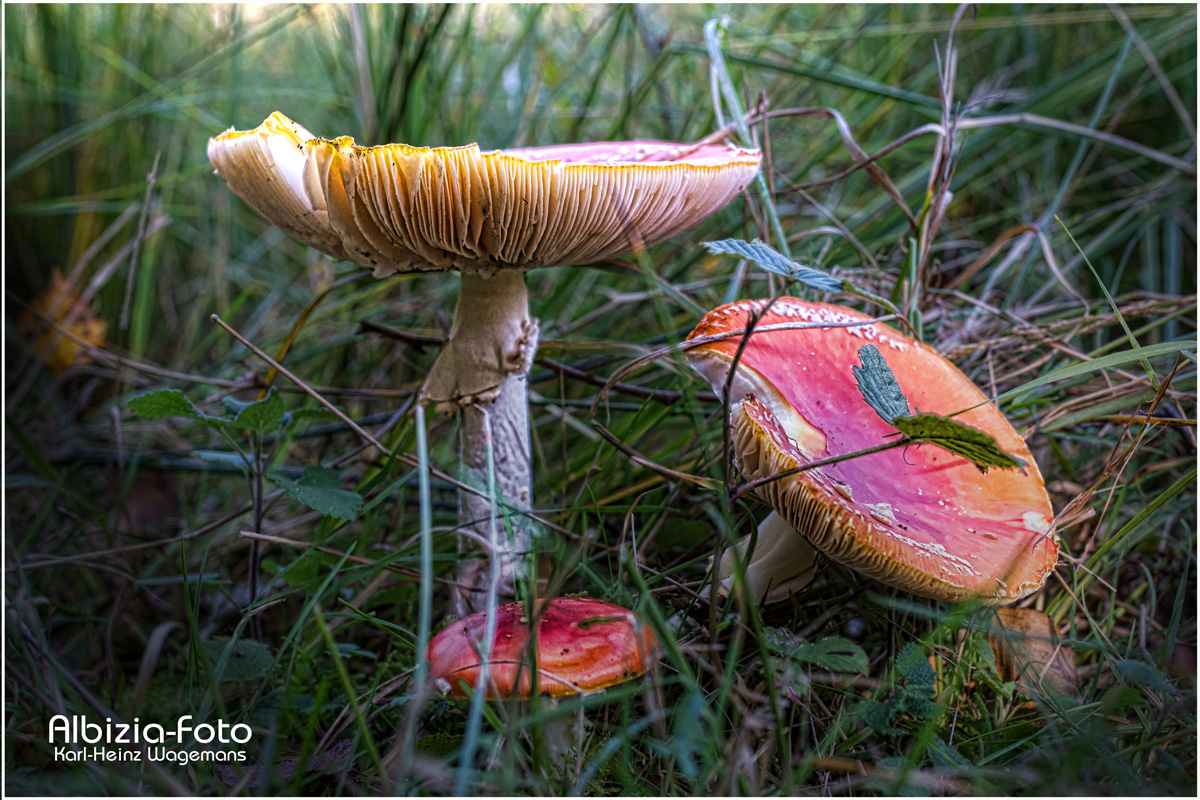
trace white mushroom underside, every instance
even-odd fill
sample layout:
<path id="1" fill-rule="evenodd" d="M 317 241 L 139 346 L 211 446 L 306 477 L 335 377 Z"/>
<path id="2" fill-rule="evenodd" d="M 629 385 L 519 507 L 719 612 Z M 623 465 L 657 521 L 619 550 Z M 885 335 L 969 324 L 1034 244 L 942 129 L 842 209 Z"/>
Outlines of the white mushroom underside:
<path id="1" fill-rule="evenodd" d="M 754 549 L 744 567 L 745 580 L 749 596 L 755 601 L 768 604 L 783 601 L 809 584 L 815 575 L 815 550 L 803 536 L 776 512 L 772 512 L 759 524 L 756 536 L 744 536 L 734 547 L 725 551 L 718 566 L 718 591 L 727 596 L 734 588 L 735 558 L 745 559 L 753 537 Z"/>

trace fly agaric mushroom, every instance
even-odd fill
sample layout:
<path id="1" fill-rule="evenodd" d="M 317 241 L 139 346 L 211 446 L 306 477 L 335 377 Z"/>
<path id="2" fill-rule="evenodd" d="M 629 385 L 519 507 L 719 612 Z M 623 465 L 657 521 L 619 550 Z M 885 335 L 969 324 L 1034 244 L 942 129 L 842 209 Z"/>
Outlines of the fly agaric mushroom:
<path id="1" fill-rule="evenodd" d="M 741 355 L 731 386 L 731 431 L 740 469 L 749 480 L 765 478 L 810 462 L 877 447 L 897 432 L 866 403 L 853 372 L 861 346 L 873 343 L 883 354 L 908 401 L 923 412 L 947 415 L 991 435 L 1002 449 L 1028 463 L 1025 471 L 995 470 L 984 474 L 968 459 L 931 445 L 903 447 L 859 456 L 765 483 L 754 490 L 812 545 L 832 559 L 884 583 L 928 598 L 955 601 L 977 598 L 993 603 L 1017 600 L 1038 589 L 1057 563 L 1058 545 L 1052 530 L 1052 509 L 1041 476 L 1026 445 L 1001 413 L 961 371 L 931 348 L 847 308 L 784 297 L 762 314 Z M 689 349 L 689 363 L 721 392 L 743 335 L 738 334 Z M 707 314 L 689 338 L 744 330 L 767 303 L 758 299 L 723 306 Z M 769 550 L 775 545 L 760 535 L 757 547 Z M 792 328 L 768 330 L 784 322 Z"/>
<path id="2" fill-rule="evenodd" d="M 461 410 L 461 466 L 463 482 L 481 491 L 487 484 L 487 429 L 490 425 L 498 503 L 519 511 L 531 508 L 529 425 L 525 382 L 538 342 L 538 325 L 529 315 L 524 273 L 532 268 L 587 264 L 655 244 L 693 226 L 727 204 L 757 173 L 762 154 L 757 150 L 651 142 L 596 143 L 482 152 L 477 145 L 432 148 L 395 144 L 361 148 L 349 137 L 321 140 L 277 111 L 255 130 L 227 132 L 209 140 L 208 157 L 233 191 L 271 222 L 301 242 L 331 256 L 372 268 L 377 278 L 403 271 L 459 271 L 461 284 L 451 333 L 424 385 L 423 398 L 443 410 Z M 499 594 L 510 598 L 531 540 L 529 522 L 514 514 L 511 543 L 490 542 L 501 562 Z M 478 540 L 489 541 L 490 498 L 463 491 L 460 495 L 460 528 L 476 531 L 458 536 L 461 551 L 481 549 Z M 488 573 L 484 560 L 461 560 L 454 606 L 459 616 L 482 607 Z"/>
<path id="3" fill-rule="evenodd" d="M 529 699 L 532 689 L 532 673 L 536 668 L 539 693 L 555 698 L 607 688 L 643 674 L 658 656 L 657 638 L 631 611 L 610 603 L 587 598 L 560 598 L 536 602 L 538 618 L 535 664 L 529 663 L 529 626 L 523 602 L 507 604 L 496 608 L 495 632 L 487 658 L 489 699 Z M 486 612 L 479 612 L 450 625 L 429 642 L 426 655 L 430 665 L 430 676 L 441 693 L 465 698 L 465 686 L 474 690 L 481 671 Z"/>

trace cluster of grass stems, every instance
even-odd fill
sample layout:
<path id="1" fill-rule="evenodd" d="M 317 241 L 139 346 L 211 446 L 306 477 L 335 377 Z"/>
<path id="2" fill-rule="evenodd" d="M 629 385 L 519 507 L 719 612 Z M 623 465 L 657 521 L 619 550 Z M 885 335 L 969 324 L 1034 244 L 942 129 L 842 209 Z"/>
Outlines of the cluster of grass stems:
<path id="1" fill-rule="evenodd" d="M 1196 10 L 1178 6 L 861 6 L 184 6 L 5 5 L 6 307 L 11 321 L 59 266 L 108 323 L 107 343 L 61 376 L 44 370 L 30 340 L 6 328 L 5 745 L 8 793 L 853 794 L 866 793 L 1195 794 Z M 211 173 L 204 142 L 228 126 L 251 127 L 277 108 L 322 135 L 354 134 L 360 142 L 510 146 L 630 138 L 694 141 L 716 132 L 765 151 L 763 180 L 694 232 L 620 262 L 531 273 L 528 285 L 544 338 L 530 380 L 538 548 L 526 594 L 583 592 L 637 609 L 663 641 L 663 662 L 642 680 L 559 704 L 446 701 L 423 692 L 417 644 L 446 619 L 455 560 L 455 421 L 423 416 L 412 400 L 447 329 L 456 280 L 432 273 L 375 280 L 307 250 L 261 220 Z M 988 392 L 1031 445 L 1059 516 L 1064 556 L 1045 589 L 1024 604 L 1044 611 L 1077 659 L 1077 695 L 1011 691 L 987 660 L 987 612 L 912 599 L 823 560 L 816 580 L 784 608 L 704 599 L 709 562 L 766 514 L 726 457 L 721 404 L 673 352 L 610 380 L 623 364 L 681 341 L 704 313 L 727 300 L 802 291 L 736 260 L 705 255 L 701 241 L 755 237 L 877 295 Z M 98 763 L 54 763 L 45 730 L 53 713 L 168 721 L 180 715 L 251 723 L 256 735 L 239 770 L 154 764 L 134 772 Z M 127 410 L 134 394 L 169 385 L 215 413 L 225 397 L 252 401 L 273 385 L 292 409 L 318 406 L 313 396 L 266 365 L 259 350 L 353 420 L 297 425 L 253 442 L 225 442 L 192 422 L 141 420 Z M 355 522 L 326 517 L 290 500 L 261 474 L 329 465 L 367 501 Z M 863 648 L 870 668 L 857 674 L 789 662 L 768 646 L 773 627 L 812 641 L 837 635 Z M 914 643 L 934 672 L 926 709 L 872 725 L 868 705 L 893 702 L 913 679 L 896 661 Z M 563 756 L 546 739 L 585 719 L 579 746 Z M 883 313 L 880 305 L 837 293 L 819 298 Z M 264 556 L 255 575 L 246 531 Z M 238 446 L 254 452 L 251 467 L 232 458 Z"/>

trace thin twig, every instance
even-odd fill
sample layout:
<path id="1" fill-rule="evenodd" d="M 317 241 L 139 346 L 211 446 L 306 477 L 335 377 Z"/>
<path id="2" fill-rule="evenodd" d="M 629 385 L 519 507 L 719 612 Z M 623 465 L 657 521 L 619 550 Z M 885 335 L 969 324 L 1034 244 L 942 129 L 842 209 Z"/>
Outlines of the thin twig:
<path id="1" fill-rule="evenodd" d="M 136 281 L 138 261 L 142 242 L 145 235 L 147 218 L 150 206 L 150 200 L 157 175 L 157 170 L 162 150 L 156 152 L 151 170 L 147 175 L 147 181 L 138 228 L 130 258 L 130 265 L 119 323 L 119 330 L 124 331 L 128 330 L 129 315 L 134 285 Z"/>

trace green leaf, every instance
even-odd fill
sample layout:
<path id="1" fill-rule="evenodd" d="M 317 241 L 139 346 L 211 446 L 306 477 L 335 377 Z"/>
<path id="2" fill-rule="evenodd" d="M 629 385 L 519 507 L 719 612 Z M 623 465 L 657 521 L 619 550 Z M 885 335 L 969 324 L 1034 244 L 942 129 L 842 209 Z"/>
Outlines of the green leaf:
<path id="1" fill-rule="evenodd" d="M 247 404 L 237 413 L 234 423 L 238 428 L 254 431 L 261 433 L 277 429 L 283 421 L 284 414 L 286 409 L 282 398 L 272 386 L 265 399 Z"/>
<path id="2" fill-rule="evenodd" d="M 829 637 L 813 642 L 805 642 L 787 629 L 766 627 L 764 631 L 764 638 L 770 650 L 781 657 L 796 663 L 812 664 L 831 671 L 861 673 L 865 673 L 869 670 L 868 660 L 864 651 L 856 644 L 842 637 Z"/>
<path id="3" fill-rule="evenodd" d="M 151 419 L 159 419 L 171 417 L 185 417 L 206 422 L 220 422 L 219 418 L 207 415 L 198 410 L 179 389 L 161 389 L 147 392 L 131 398 L 129 402 L 129 409 L 138 415 Z"/>
<path id="4" fill-rule="evenodd" d="M 1006 682 L 1001 679 L 995 659 L 995 653 L 984 637 L 977 635 L 968 638 L 964 656 L 974 665 L 973 676 L 989 687 L 1004 699 L 1010 699 L 1018 682 Z"/>
<path id="5" fill-rule="evenodd" d="M 898 418 L 911 416 L 908 402 L 885 359 L 874 345 L 866 345 L 858 350 L 858 354 L 861 364 L 852 367 L 860 391 L 865 401 L 888 423 L 893 423 Z"/>
<path id="6" fill-rule="evenodd" d="M 769 649 L 777 655 L 787 655 L 793 649 L 803 644 L 803 640 L 790 631 L 783 628 L 763 627 L 763 638 Z"/>
<path id="7" fill-rule="evenodd" d="M 318 466 L 310 466 L 305 468 L 299 480 L 293 483 L 281 470 L 275 469 L 268 472 L 269 479 L 279 486 L 293 499 L 326 515 L 349 521 L 354 520 L 362 510 L 363 498 L 357 492 L 343 489 L 339 475 L 333 470 Z"/>
<path id="8" fill-rule="evenodd" d="M 909 642 L 897 656 L 895 663 L 895 669 L 905 682 L 923 691 L 931 692 L 936 682 L 936 674 L 927 659 L 925 652 L 914 642 Z"/>
<path id="9" fill-rule="evenodd" d="M 359 657 L 364 657 L 373 659 L 379 657 L 376 653 L 362 648 L 352 643 L 338 643 L 336 648 L 340 656 L 344 658 Z"/>
<path id="10" fill-rule="evenodd" d="M 450 754 L 461 748 L 463 738 L 461 734 L 435 733 L 417 738 L 414 744 L 416 752 L 439 758 Z"/>
<path id="11" fill-rule="evenodd" d="M 254 401 L 240 401 L 227 395 L 222 398 L 223 405 L 227 413 L 231 418 L 235 418 L 245 408 L 253 404 Z"/>
<path id="12" fill-rule="evenodd" d="M 703 243 L 710 253 L 734 255 L 749 261 L 766 270 L 797 281 L 813 288 L 826 291 L 843 291 L 846 287 L 844 282 L 827 274 L 800 264 L 780 253 L 758 239 L 751 242 L 735 239 L 728 239 Z"/>
<path id="13" fill-rule="evenodd" d="M 221 680 L 244 683 L 266 677 L 275 661 L 268 646 L 258 641 L 243 639 L 232 642 L 226 639 L 205 641 L 205 646 Z M 222 670 L 222 658 L 228 658 L 224 662 Z"/>
<path id="14" fill-rule="evenodd" d="M 928 743 L 928 751 L 931 762 L 935 768 L 945 769 L 971 770 L 975 765 L 965 757 L 954 747 L 935 736 L 930 736 Z"/>
<path id="15" fill-rule="evenodd" d="M 796 661 L 809 663 L 831 671 L 865 674 L 869 669 L 869 663 L 866 655 L 860 646 L 841 637 L 830 637 L 814 642 L 804 643 L 791 652 L 791 657 Z"/>
<path id="16" fill-rule="evenodd" d="M 1004 451 L 990 434 L 950 418 L 934 414 L 919 414 L 914 416 L 896 418 L 892 424 L 916 443 L 930 443 L 968 459 L 984 474 L 992 467 L 1005 469 L 1026 467 L 1026 462 Z"/>
<path id="17" fill-rule="evenodd" d="M 912 415 L 906 398 L 882 354 L 874 345 L 865 345 L 857 351 L 861 364 L 852 366 L 862 397 L 880 416 L 916 443 L 929 443 L 966 458 L 985 474 L 989 468 L 1025 468 L 1026 462 L 1005 452 L 991 435 L 973 427 L 944 416 L 933 414 Z"/>

